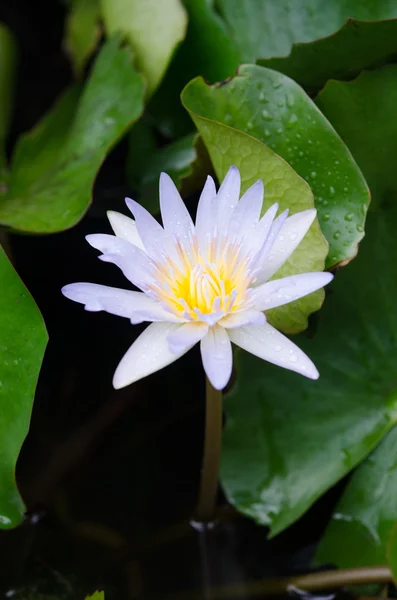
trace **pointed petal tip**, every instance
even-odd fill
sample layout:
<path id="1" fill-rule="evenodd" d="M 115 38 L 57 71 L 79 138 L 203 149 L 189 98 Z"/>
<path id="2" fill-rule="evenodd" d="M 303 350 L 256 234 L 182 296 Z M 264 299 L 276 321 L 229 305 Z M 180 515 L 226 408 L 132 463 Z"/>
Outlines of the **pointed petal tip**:
<path id="1" fill-rule="evenodd" d="M 96 243 L 97 237 L 95 237 L 99 234 L 87 234 L 85 237 L 85 239 L 89 245 L 95 249 L 98 249 Z"/>
<path id="2" fill-rule="evenodd" d="M 114 389 L 117 390 L 121 389 L 127 386 L 130 383 L 123 380 L 119 375 L 118 377 L 117 368 L 116 371 L 113 377 L 112 384 Z"/>
<path id="3" fill-rule="evenodd" d="M 61 288 L 61 292 L 65 297 L 70 298 L 71 286 L 74 284 L 67 284 Z"/>
<path id="4" fill-rule="evenodd" d="M 232 373 L 232 368 L 233 358 L 231 342 L 227 332 L 223 327 L 217 325 L 209 330 L 207 335 L 202 338 L 200 346 L 202 361 L 205 372 L 212 386 L 219 391 L 225 388 L 229 381 Z"/>
<path id="5" fill-rule="evenodd" d="M 296 214 L 305 215 L 310 219 L 311 218 L 313 222 L 317 215 L 317 209 L 313 207 L 314 208 L 307 209 Z"/>
<path id="6" fill-rule="evenodd" d="M 131 377 L 127 376 L 131 374 L 124 367 L 122 360 L 118 365 L 114 373 L 112 381 L 113 388 L 116 390 L 119 390 L 130 385 L 136 381 L 140 379 L 140 377 Z"/>
<path id="7" fill-rule="evenodd" d="M 128 208 L 132 213 L 133 211 L 133 209 L 136 204 L 137 204 L 132 198 L 126 197 L 125 199 L 125 203 Z"/>
<path id="8" fill-rule="evenodd" d="M 228 170 L 224 178 L 224 180 L 231 178 L 237 178 L 235 179 L 240 180 L 240 172 L 238 168 L 234 165 L 231 165 Z"/>
<path id="9" fill-rule="evenodd" d="M 315 367 L 313 363 L 311 371 L 307 374 L 307 377 L 313 380 L 318 380 L 320 376 L 320 374 L 316 367 Z"/>
<path id="10" fill-rule="evenodd" d="M 161 184 L 166 182 L 169 183 L 169 182 L 173 183 L 173 181 L 171 177 L 165 172 L 161 172 L 160 174 L 159 181 L 161 187 Z"/>
<path id="11" fill-rule="evenodd" d="M 214 389 L 215 389 L 218 391 L 222 391 L 226 386 L 228 382 L 228 380 L 225 384 L 224 382 L 212 381 L 210 378 L 210 382 Z"/>

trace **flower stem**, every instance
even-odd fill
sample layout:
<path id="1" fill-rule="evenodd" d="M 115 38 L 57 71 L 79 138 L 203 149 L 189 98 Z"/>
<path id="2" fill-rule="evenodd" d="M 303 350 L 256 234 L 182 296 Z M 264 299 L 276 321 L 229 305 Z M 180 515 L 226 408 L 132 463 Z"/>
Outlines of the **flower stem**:
<path id="1" fill-rule="evenodd" d="M 330 590 L 337 588 L 358 585 L 389 583 L 393 581 L 391 570 L 385 566 L 372 566 L 347 569 L 320 571 L 297 576 L 258 580 L 213 587 L 209 589 L 211 600 L 229 600 L 233 598 L 260 597 L 284 595 L 293 590 L 313 591 Z M 172 600 L 201 600 L 202 592 L 194 590 L 180 594 L 172 594 Z"/>
<path id="2" fill-rule="evenodd" d="M 198 522 L 208 522 L 213 519 L 217 497 L 222 430 L 222 392 L 215 389 L 206 377 L 206 409 L 204 450 L 201 477 L 199 497 L 195 518 Z"/>

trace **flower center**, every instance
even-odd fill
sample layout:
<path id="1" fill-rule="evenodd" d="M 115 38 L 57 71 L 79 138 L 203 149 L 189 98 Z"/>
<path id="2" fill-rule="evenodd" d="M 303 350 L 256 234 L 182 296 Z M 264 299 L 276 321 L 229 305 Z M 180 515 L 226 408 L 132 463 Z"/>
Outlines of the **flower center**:
<path id="1" fill-rule="evenodd" d="M 236 310 L 247 300 L 248 289 L 250 281 L 246 261 L 240 258 L 239 248 L 225 243 L 223 247 L 212 253 L 210 248 L 205 258 L 196 251 L 189 252 L 183 251 L 181 264 L 177 266 L 170 258 L 164 264 L 156 264 L 155 272 L 156 284 L 151 284 L 151 290 L 163 304 L 174 313 L 192 320 L 199 321 L 202 316 L 207 317 L 211 315 L 218 317 Z"/>

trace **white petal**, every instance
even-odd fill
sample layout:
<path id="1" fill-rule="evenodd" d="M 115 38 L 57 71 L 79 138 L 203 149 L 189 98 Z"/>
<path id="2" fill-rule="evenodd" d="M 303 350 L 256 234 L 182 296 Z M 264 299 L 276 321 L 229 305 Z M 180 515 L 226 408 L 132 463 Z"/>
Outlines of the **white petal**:
<path id="1" fill-rule="evenodd" d="M 194 230 L 194 226 L 193 221 L 172 179 L 165 173 L 161 173 L 160 178 L 160 207 L 164 229 L 174 235 L 183 242 L 188 239 L 191 240 Z"/>
<path id="2" fill-rule="evenodd" d="M 155 301 L 142 292 L 138 292 L 115 288 L 107 286 L 90 283 L 81 282 L 67 285 L 62 288 L 63 295 L 70 299 L 85 305 L 85 309 L 89 311 L 104 311 L 119 316 L 129 318 L 134 311 L 142 309 L 148 309 L 152 307 Z"/>
<path id="3" fill-rule="evenodd" d="M 266 281 L 272 277 L 290 257 L 308 231 L 316 216 L 316 209 L 309 209 L 291 216 L 287 218 L 270 249 L 264 258 L 261 270 L 258 279 L 259 283 Z"/>
<path id="4" fill-rule="evenodd" d="M 144 322 L 163 322 L 182 323 L 186 321 L 186 320 L 170 312 L 159 304 L 159 303 L 153 300 L 154 304 L 146 308 L 138 309 L 132 312 L 130 318 L 131 323 L 135 325 Z"/>
<path id="5" fill-rule="evenodd" d="M 169 347 L 172 353 L 177 353 L 183 350 L 187 347 L 191 347 L 202 339 L 207 333 L 209 328 L 206 323 L 195 322 L 191 322 L 183 325 L 176 331 L 170 334 L 168 338 Z"/>
<path id="6" fill-rule="evenodd" d="M 278 203 L 275 203 L 268 209 L 254 228 L 250 235 L 244 237 L 242 252 L 246 255 L 254 256 L 263 246 L 268 237 L 271 228 L 279 207 Z"/>
<path id="7" fill-rule="evenodd" d="M 258 224 L 257 229 L 261 236 L 264 241 L 269 233 L 279 208 L 279 204 L 275 203 L 268 209 L 260 220 Z"/>
<path id="8" fill-rule="evenodd" d="M 113 211 L 108 211 L 107 214 L 110 224 L 116 236 L 121 239 L 125 240 L 133 244 L 142 250 L 145 249 L 141 239 L 138 233 L 136 224 L 134 220 L 120 213 Z"/>
<path id="9" fill-rule="evenodd" d="M 201 353 L 204 369 L 209 380 L 215 389 L 220 390 L 226 386 L 230 378 L 232 371 L 232 350 L 229 338 L 226 332 L 222 327 L 216 325 L 210 328 L 206 336 L 201 341 Z"/>
<path id="10" fill-rule="evenodd" d="M 326 272 L 314 272 L 291 276 L 268 282 L 255 288 L 252 298 L 253 303 L 258 310 L 266 310 L 280 306 L 296 300 L 309 294 L 325 286 L 333 279 L 333 274 Z"/>
<path id="11" fill-rule="evenodd" d="M 259 220 L 263 202 L 264 187 L 263 186 L 263 181 L 259 180 L 247 190 L 238 203 L 231 216 L 228 226 L 228 235 L 229 239 L 232 239 L 240 234 L 252 236 L 253 229 Z"/>
<path id="12" fill-rule="evenodd" d="M 215 216 L 214 207 L 214 200 L 216 196 L 216 191 L 215 184 L 212 177 L 208 176 L 200 197 L 197 209 L 196 222 L 196 233 L 201 251 L 205 253 L 206 245 L 214 229 L 214 222 Z"/>
<path id="13" fill-rule="evenodd" d="M 216 199 L 217 211 L 217 225 L 221 231 L 229 220 L 229 216 L 237 205 L 240 195 L 240 187 L 241 183 L 240 178 L 240 174 L 236 166 L 231 166 L 222 183 L 218 191 Z"/>
<path id="14" fill-rule="evenodd" d="M 118 266 L 126 277 L 135 285 L 141 289 L 145 289 L 148 283 L 153 282 L 153 277 L 151 273 L 149 258 L 144 252 L 132 244 L 115 236 L 104 234 L 91 234 L 86 236 L 86 239 L 91 246 L 99 250 L 104 253 L 99 258 L 105 262 L 110 262 Z"/>
<path id="15" fill-rule="evenodd" d="M 253 309 L 249 309 L 238 312 L 230 313 L 218 321 L 218 324 L 223 327 L 228 329 L 231 328 L 235 328 L 251 324 L 254 325 L 263 325 L 266 321 L 266 317 L 264 313 L 259 310 Z"/>
<path id="16" fill-rule="evenodd" d="M 270 325 L 267 323 L 259 327 L 252 325 L 236 329 L 232 329 L 228 330 L 228 334 L 232 342 L 249 352 L 262 359 L 284 368 L 297 372 L 311 379 L 317 379 L 320 375 L 312 362 L 296 345 Z"/>
<path id="17" fill-rule="evenodd" d="M 280 231 L 288 217 L 288 209 L 282 213 L 271 223 L 266 236 L 263 236 L 261 245 L 252 263 L 251 268 L 256 270 L 256 280 L 260 280 L 262 282 L 261 274 L 263 269 L 263 265 Z"/>
<path id="18" fill-rule="evenodd" d="M 125 200 L 128 207 L 134 216 L 136 221 L 137 230 L 147 252 L 152 258 L 161 259 L 163 258 L 168 249 L 164 230 L 152 215 L 143 207 L 139 203 L 127 197 Z"/>
<path id="19" fill-rule="evenodd" d="M 288 218 L 289 209 L 287 209 L 282 213 L 275 219 L 271 225 L 270 230 L 269 228 L 266 244 L 266 249 L 272 247 L 276 240 L 279 233 L 285 224 Z"/>
<path id="20" fill-rule="evenodd" d="M 137 339 L 132 345 L 122 359 L 118 366 L 114 375 L 113 382 L 115 389 L 119 389 L 128 385 L 161 369 L 175 361 L 188 351 L 189 347 L 184 348 L 184 350 L 176 354 L 170 351 L 168 341 L 168 336 L 179 328 L 180 324 L 166 323 L 151 323 L 146 329 Z"/>

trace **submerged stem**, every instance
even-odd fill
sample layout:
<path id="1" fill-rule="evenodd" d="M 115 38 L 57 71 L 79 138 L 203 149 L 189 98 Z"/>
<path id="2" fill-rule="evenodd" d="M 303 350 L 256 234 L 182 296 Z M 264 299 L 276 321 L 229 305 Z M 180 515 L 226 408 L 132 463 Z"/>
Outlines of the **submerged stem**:
<path id="1" fill-rule="evenodd" d="M 388 583 L 393 581 L 391 570 L 385 566 L 373 566 L 348 569 L 332 570 L 323 571 L 289 577 L 251 581 L 221 586 L 215 586 L 209 589 L 211 600 L 221 600 L 235 598 L 242 598 L 259 596 L 263 597 L 268 596 L 284 595 L 289 591 L 296 589 L 306 591 L 331 590 L 337 588 L 356 585 Z M 172 594 L 172 600 L 198 600 L 202 598 L 201 591 L 186 591 L 182 594 Z"/>
<path id="2" fill-rule="evenodd" d="M 209 522 L 213 518 L 216 504 L 218 485 L 222 430 L 222 392 L 215 389 L 206 377 L 206 406 L 205 429 L 204 451 L 200 487 L 199 498 L 195 518 L 201 522 Z"/>

